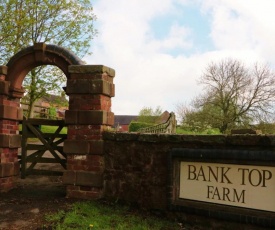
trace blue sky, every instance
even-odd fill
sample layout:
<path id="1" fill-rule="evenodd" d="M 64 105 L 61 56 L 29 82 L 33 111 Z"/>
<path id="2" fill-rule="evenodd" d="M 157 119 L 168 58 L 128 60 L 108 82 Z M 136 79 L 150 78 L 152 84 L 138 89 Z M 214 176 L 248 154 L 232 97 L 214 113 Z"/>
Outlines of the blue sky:
<path id="1" fill-rule="evenodd" d="M 165 39 L 171 28 L 176 25 L 186 28 L 188 35 L 190 46 L 185 49 L 177 49 L 169 50 L 169 53 L 175 56 L 184 54 L 188 56 L 195 52 L 199 52 L 209 50 L 213 47 L 211 40 L 209 37 L 210 29 L 209 25 L 207 21 L 208 20 L 207 15 L 201 13 L 198 8 L 198 4 L 194 2 L 186 5 L 175 4 L 175 7 L 177 7 L 177 12 L 172 11 L 165 14 L 156 15 L 149 23 L 150 24 L 151 32 L 156 39 Z M 191 44 L 196 44 L 196 47 L 192 47 Z"/>
<path id="2" fill-rule="evenodd" d="M 178 104 L 187 104 L 196 96 L 200 94 L 202 86 L 198 85 L 198 81 L 208 63 L 226 58 L 235 58 L 249 65 L 256 62 L 267 63 L 273 68 L 275 64 L 275 47 L 274 43 L 275 29 L 273 24 L 275 17 L 273 10 L 275 6 L 275 0 L 250 0 L 249 5 L 247 0 L 125 0 L 93 0 L 93 6 L 97 19 L 95 26 L 99 33 L 92 41 L 92 49 L 93 55 L 85 57 L 86 64 L 102 64 L 115 69 L 116 75 L 114 80 L 116 87 L 116 95 L 112 100 L 112 111 L 116 114 L 136 115 L 144 106 L 155 108 L 159 106 L 164 110 L 175 111 Z"/>

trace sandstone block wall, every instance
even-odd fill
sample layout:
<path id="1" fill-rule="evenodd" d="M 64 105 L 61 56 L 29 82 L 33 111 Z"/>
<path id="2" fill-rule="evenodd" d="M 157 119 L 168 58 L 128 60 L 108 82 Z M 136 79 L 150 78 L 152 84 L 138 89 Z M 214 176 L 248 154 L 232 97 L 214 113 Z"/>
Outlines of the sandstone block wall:
<path id="1" fill-rule="evenodd" d="M 269 151 L 275 149 L 275 136 L 269 135 L 193 135 L 177 135 L 155 134 L 123 133 L 103 133 L 104 145 L 104 150 L 105 170 L 103 179 L 104 181 L 104 197 L 111 199 L 119 199 L 129 203 L 137 204 L 139 207 L 151 209 L 158 209 L 169 212 L 171 203 L 172 195 L 170 163 L 170 159 L 169 154 L 173 148 L 208 149 L 215 149 L 246 150 Z M 217 212 L 221 218 L 233 217 L 232 221 L 243 221 L 250 224 L 261 224 L 262 221 L 268 226 L 272 226 L 272 215 L 267 216 L 261 213 L 259 217 L 257 213 L 251 212 L 252 217 L 246 214 L 237 215 L 233 211 L 229 216 L 228 212 L 222 216 L 217 210 Z M 271 161 L 266 159 L 256 159 L 252 157 L 244 160 L 248 162 L 254 161 L 256 166 L 258 163 L 275 167 L 275 161 Z M 198 212 L 209 217 L 215 212 L 205 209 Z M 182 210 L 195 213 L 199 211 L 190 207 L 186 207 Z M 238 165 L 238 158 L 236 162 Z"/>

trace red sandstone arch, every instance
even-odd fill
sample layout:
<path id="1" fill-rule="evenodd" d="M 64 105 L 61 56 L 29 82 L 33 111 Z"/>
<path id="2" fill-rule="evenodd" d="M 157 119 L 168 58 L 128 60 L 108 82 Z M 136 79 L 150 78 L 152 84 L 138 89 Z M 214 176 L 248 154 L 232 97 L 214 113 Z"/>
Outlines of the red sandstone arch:
<path id="1" fill-rule="evenodd" d="M 81 65 L 85 64 L 77 56 L 68 50 L 59 46 L 53 45 L 47 45 L 44 43 L 37 43 L 33 46 L 27 47 L 16 54 L 11 58 L 7 64 L 8 72 L 5 80 L 10 82 L 9 92 L 11 97 L 22 97 L 23 93 L 22 87 L 22 83 L 25 77 L 29 71 L 38 66 L 45 65 L 53 65 L 59 67 L 63 71 L 67 78 L 69 78 L 68 67 L 70 65 Z"/>
<path id="2" fill-rule="evenodd" d="M 27 73 L 34 68 L 41 65 L 54 65 L 61 69 L 67 77 L 67 93 L 69 97 L 69 108 L 66 112 L 65 117 L 65 122 L 68 126 L 68 135 L 63 147 L 64 152 L 67 156 L 67 169 L 63 176 L 63 183 L 67 185 L 67 197 L 82 197 L 99 198 L 103 196 L 104 186 L 103 180 L 104 164 L 102 133 L 114 124 L 114 115 L 111 111 L 111 99 L 114 95 L 114 88 L 113 79 L 115 75 L 115 71 L 108 67 L 101 65 L 85 65 L 79 58 L 69 51 L 61 47 L 53 45 L 47 45 L 43 43 L 38 43 L 22 50 L 12 57 L 6 66 L 0 66 L 0 173 L 0 192 L 7 191 L 13 187 L 19 174 L 18 150 L 21 146 L 21 137 L 18 132 L 19 122 L 23 117 L 23 112 L 19 100 L 23 95 L 24 91 L 22 87 L 22 83 Z"/>

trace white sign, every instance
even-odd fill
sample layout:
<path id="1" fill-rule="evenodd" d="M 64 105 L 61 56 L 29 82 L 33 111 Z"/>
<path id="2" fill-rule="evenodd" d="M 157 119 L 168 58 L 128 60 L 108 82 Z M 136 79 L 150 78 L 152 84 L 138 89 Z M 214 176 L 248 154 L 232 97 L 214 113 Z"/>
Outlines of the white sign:
<path id="1" fill-rule="evenodd" d="M 275 167 L 243 165 L 193 162 L 184 162 L 183 160 L 180 164 L 180 189 L 179 198 L 201 201 L 234 206 L 256 209 L 275 212 Z"/>

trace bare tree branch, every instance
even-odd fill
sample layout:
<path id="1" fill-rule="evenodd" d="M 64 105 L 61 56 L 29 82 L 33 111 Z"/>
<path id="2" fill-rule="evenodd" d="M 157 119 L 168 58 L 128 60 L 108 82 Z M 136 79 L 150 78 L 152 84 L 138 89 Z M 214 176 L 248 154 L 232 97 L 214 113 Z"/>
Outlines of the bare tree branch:
<path id="1" fill-rule="evenodd" d="M 240 61 L 231 59 L 225 59 L 218 63 L 210 63 L 201 77 L 199 83 L 204 86 L 204 93 L 198 97 L 193 102 L 194 108 L 196 108 L 195 113 L 203 113 L 205 118 L 206 117 L 212 121 L 209 121 L 213 127 L 219 128 L 222 133 L 226 132 L 234 126 L 247 124 L 252 121 L 259 121 L 267 118 L 272 115 L 273 109 L 273 102 L 275 98 L 275 76 L 274 74 L 267 65 L 261 65 L 257 63 L 253 66 L 249 68 L 245 66 Z"/>

